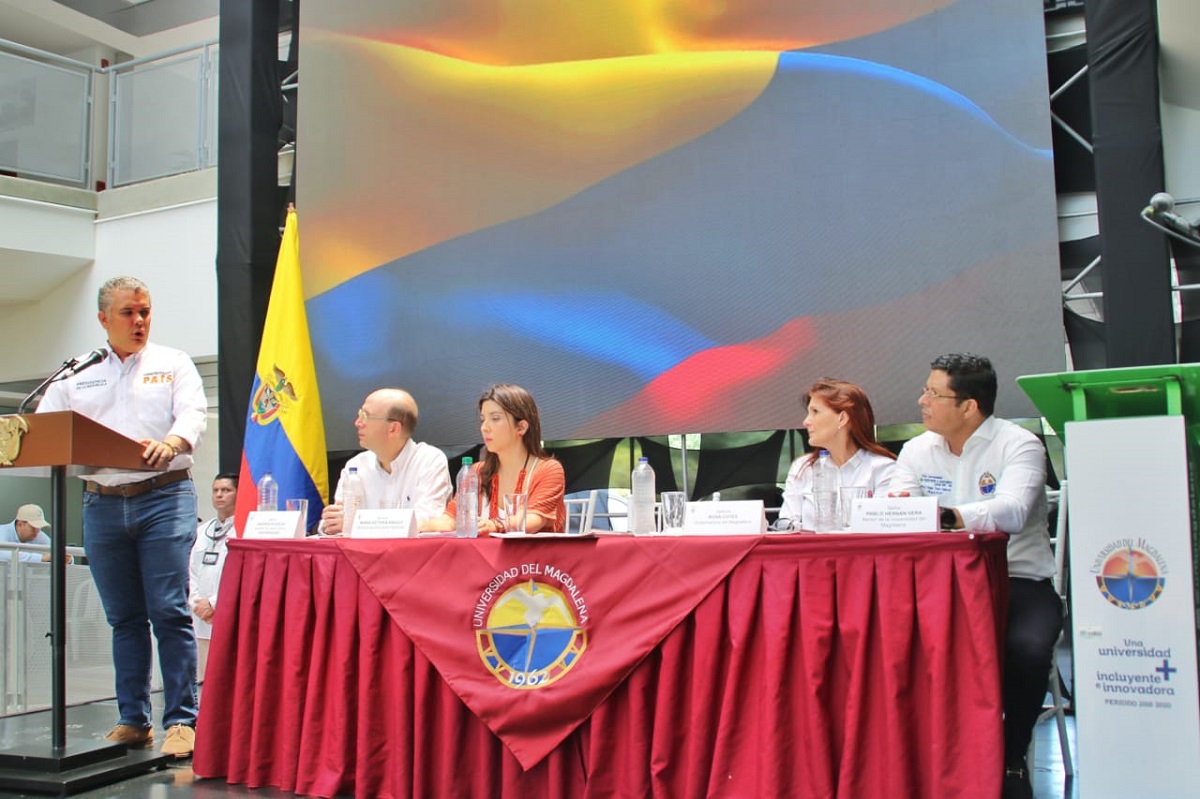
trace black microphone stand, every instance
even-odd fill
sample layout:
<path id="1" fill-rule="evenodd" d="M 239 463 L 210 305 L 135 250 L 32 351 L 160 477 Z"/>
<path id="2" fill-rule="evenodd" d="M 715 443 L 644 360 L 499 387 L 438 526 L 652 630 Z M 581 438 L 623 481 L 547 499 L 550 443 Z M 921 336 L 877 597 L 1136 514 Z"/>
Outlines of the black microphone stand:
<path id="1" fill-rule="evenodd" d="M 101 362 L 108 354 L 108 350 L 102 347 L 78 358 L 69 358 L 56 370 L 29 393 L 22 401 L 18 407 L 17 414 L 23 414 L 31 400 L 52 383 L 75 375 Z"/>
<path id="2" fill-rule="evenodd" d="M 24 414 L 30 402 L 48 386 L 52 383 L 61 378 L 72 368 L 77 365 L 78 360 L 74 358 L 70 358 L 62 363 L 62 365 L 52 373 L 29 393 L 21 402 L 15 412 L 19 415 Z"/>

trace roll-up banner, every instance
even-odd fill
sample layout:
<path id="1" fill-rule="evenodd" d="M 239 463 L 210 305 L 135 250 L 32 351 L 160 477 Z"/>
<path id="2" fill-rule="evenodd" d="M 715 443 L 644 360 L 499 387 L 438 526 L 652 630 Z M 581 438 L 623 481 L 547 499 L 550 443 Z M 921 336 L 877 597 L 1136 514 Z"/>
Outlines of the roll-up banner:
<path id="1" fill-rule="evenodd" d="M 1072 608 L 1080 795 L 1095 799 L 1110 797 L 1195 795 L 1200 754 L 1200 729 L 1189 491 L 1184 416 L 1177 415 L 1071 422 L 1066 424 Z"/>

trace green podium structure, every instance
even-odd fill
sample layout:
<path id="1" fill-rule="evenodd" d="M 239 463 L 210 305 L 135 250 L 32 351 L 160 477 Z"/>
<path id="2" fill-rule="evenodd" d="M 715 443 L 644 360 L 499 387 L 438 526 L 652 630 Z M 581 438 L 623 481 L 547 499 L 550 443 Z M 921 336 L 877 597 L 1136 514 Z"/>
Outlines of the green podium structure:
<path id="1" fill-rule="evenodd" d="M 1065 443 L 1067 488 L 1061 513 L 1068 513 L 1070 574 L 1080 795 L 1106 797 L 1187 795 L 1194 791 L 1195 764 L 1200 757 L 1200 682 L 1197 671 L 1197 600 L 1195 576 L 1200 548 L 1195 530 L 1197 511 L 1190 466 L 1200 462 L 1200 363 L 1025 376 L 1016 380 Z"/>

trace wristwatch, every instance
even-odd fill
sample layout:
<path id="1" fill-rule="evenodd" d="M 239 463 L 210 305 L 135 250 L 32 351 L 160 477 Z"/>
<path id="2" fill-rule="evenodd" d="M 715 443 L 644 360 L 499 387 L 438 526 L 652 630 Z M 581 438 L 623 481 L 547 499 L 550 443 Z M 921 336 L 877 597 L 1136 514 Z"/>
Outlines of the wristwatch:
<path id="1" fill-rule="evenodd" d="M 940 510 L 940 525 L 943 530 L 950 530 L 955 528 L 956 518 L 954 509 L 947 507 Z"/>

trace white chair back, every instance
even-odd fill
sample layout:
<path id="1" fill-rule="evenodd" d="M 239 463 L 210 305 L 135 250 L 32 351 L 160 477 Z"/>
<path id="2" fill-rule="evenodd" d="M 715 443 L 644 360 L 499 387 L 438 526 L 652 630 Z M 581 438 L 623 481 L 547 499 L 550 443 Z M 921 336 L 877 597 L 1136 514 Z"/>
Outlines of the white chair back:
<path id="1" fill-rule="evenodd" d="M 592 528 L 594 516 L 599 490 L 591 490 L 586 498 L 573 498 L 564 500 L 567 512 L 567 519 L 564 532 L 580 534 L 590 532 Z"/>

